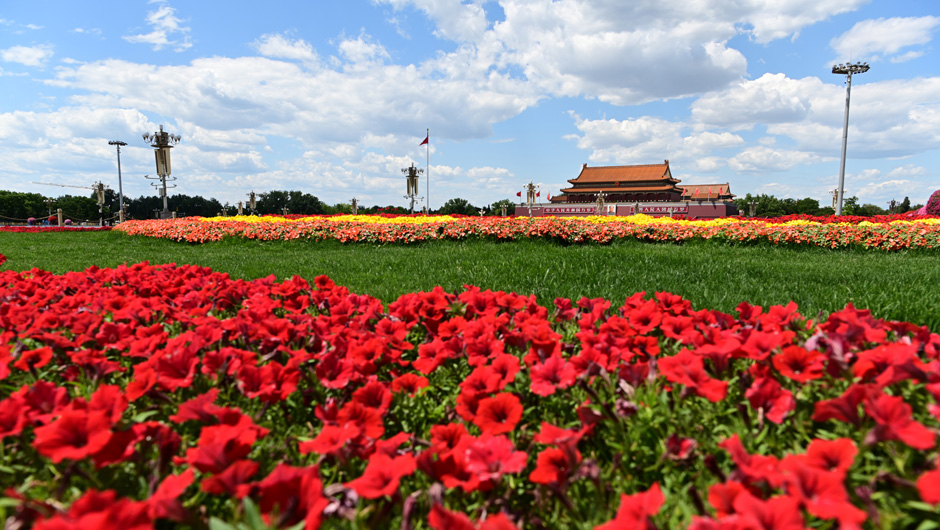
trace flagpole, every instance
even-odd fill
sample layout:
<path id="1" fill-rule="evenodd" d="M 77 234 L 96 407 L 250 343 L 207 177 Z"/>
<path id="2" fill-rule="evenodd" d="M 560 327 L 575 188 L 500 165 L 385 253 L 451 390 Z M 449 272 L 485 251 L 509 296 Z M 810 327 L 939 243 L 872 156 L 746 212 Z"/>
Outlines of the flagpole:
<path id="1" fill-rule="evenodd" d="M 426 145 L 426 153 L 427 157 L 426 166 L 426 213 L 430 216 L 429 195 L 429 182 L 430 178 L 429 165 L 429 127 L 427 130 L 426 138 L 428 139 L 428 143 Z"/>

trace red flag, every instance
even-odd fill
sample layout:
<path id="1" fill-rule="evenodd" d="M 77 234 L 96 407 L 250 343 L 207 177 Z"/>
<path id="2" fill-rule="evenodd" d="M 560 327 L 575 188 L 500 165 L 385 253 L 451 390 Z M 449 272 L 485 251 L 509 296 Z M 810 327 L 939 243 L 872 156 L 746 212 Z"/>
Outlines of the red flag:
<path id="1" fill-rule="evenodd" d="M 547 200 L 549 201 L 551 200 L 551 196 L 549 191 L 547 194 Z"/>
<path id="2" fill-rule="evenodd" d="M 517 197 L 521 197 L 521 191 L 516 193 Z"/>
<path id="3" fill-rule="evenodd" d="M 536 197 L 540 197 L 540 192 L 539 190 L 536 194 Z"/>
<path id="4" fill-rule="evenodd" d="M 429 133 L 424 140 L 419 145 L 419 146 L 428 144 L 429 140 Z"/>

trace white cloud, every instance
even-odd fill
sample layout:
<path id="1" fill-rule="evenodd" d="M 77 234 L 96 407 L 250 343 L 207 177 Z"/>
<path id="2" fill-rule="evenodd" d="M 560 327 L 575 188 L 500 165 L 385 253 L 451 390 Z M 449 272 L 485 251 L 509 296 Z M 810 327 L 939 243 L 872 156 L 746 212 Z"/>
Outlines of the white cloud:
<path id="1" fill-rule="evenodd" d="M 547 95 L 594 98 L 617 105 L 639 104 L 650 101 L 691 96 L 724 87 L 746 75 L 747 64 L 743 53 L 727 45 L 730 39 L 744 32 L 760 43 L 795 35 L 804 27 L 856 8 L 869 0 L 743 0 L 729 3 L 725 0 L 662 0 L 655 2 L 624 2 L 620 0 L 505 0 L 500 3 L 506 18 L 489 26 L 480 2 L 455 0 L 373 0 L 403 10 L 410 5 L 426 14 L 438 27 L 438 36 L 460 43 L 458 50 L 439 58 L 439 68 L 450 71 L 465 70 L 488 73 L 494 67 L 500 72 L 518 72 Z"/>
<path id="2" fill-rule="evenodd" d="M 697 131 L 689 132 L 686 124 L 648 116 L 625 120 L 585 120 L 575 115 L 575 124 L 583 136 L 572 135 L 567 138 L 576 140 L 578 148 L 592 152 L 588 158 L 594 163 L 639 164 L 668 159 L 674 163 L 694 165 L 700 171 L 713 171 L 721 165 L 718 158 L 711 157 L 715 152 L 744 144 L 744 138 L 729 132 Z"/>
<path id="3" fill-rule="evenodd" d="M 725 90 L 704 95 L 692 104 L 691 109 L 693 119 L 709 126 L 720 126 L 740 129 L 752 127 L 755 123 L 775 123 L 800 121 L 808 115 L 812 103 L 811 98 L 825 87 L 819 78 L 811 77 L 797 80 L 789 78 L 784 74 L 772 74 L 768 73 L 755 80 L 742 81 Z"/>
<path id="4" fill-rule="evenodd" d="M 478 3 L 464 3 L 460 0 L 373 0 L 377 3 L 389 4 L 398 11 L 410 5 L 424 12 L 436 25 L 435 35 L 450 40 L 461 42 L 475 41 L 481 37 L 488 25 L 484 10 Z M 390 23 L 397 23 L 397 20 L 391 20 Z"/>
<path id="5" fill-rule="evenodd" d="M 286 36 L 278 34 L 264 34 L 255 42 L 254 46 L 262 56 L 278 59 L 296 60 L 309 63 L 314 63 L 318 61 L 318 56 L 312 45 L 301 39 L 293 40 L 289 40 Z"/>
<path id="6" fill-rule="evenodd" d="M 380 64 L 391 57 L 381 44 L 372 41 L 368 36 L 361 35 L 356 39 L 345 39 L 340 42 L 338 46 L 339 53 L 345 61 L 345 68 L 348 70 L 364 70 L 376 64 Z"/>
<path id="7" fill-rule="evenodd" d="M 750 33 L 758 43 L 767 43 L 773 40 L 791 37 L 796 38 L 804 27 L 808 26 L 827 19 L 832 16 L 852 11 L 867 3 L 871 0 L 752 0 L 738 3 L 732 1 L 731 6 L 740 6 L 744 11 L 740 21 L 753 27 Z"/>
<path id="8" fill-rule="evenodd" d="M 792 150 L 774 149 L 764 146 L 748 147 L 728 160 L 729 166 L 739 172 L 750 172 L 783 171 L 791 169 L 796 166 L 814 162 L 819 159 L 810 153 Z"/>
<path id="9" fill-rule="evenodd" d="M 152 45 L 153 50 L 157 51 L 167 46 L 173 47 L 175 51 L 183 51 L 191 47 L 192 43 L 189 34 L 191 28 L 181 25 L 182 20 L 176 16 L 176 10 L 164 0 L 151 0 L 151 3 L 158 3 L 156 11 L 150 11 L 147 16 L 147 23 L 152 29 L 151 33 L 124 36 L 123 39 L 132 43 L 143 43 Z"/>
<path id="10" fill-rule="evenodd" d="M 102 31 L 98 28 L 85 28 L 80 27 L 72 29 L 72 32 L 80 34 L 84 34 L 91 35 L 98 37 L 102 37 Z"/>
<path id="11" fill-rule="evenodd" d="M 901 17 L 870 19 L 856 23 L 851 29 L 829 42 L 838 55 L 837 61 L 873 60 L 888 57 L 897 63 L 917 57 L 924 52 L 917 50 L 901 55 L 896 55 L 903 49 L 908 47 L 928 44 L 940 23 L 940 17 L 932 16 L 922 17 Z"/>
<path id="12" fill-rule="evenodd" d="M 895 179 L 903 177 L 918 177 L 927 175 L 928 171 L 925 167 L 912 164 L 908 164 L 903 166 L 899 166 L 889 172 L 888 176 Z"/>
<path id="13" fill-rule="evenodd" d="M 7 48 L 0 51 L 0 57 L 3 61 L 19 63 L 28 66 L 42 66 L 54 55 L 54 49 L 52 45 L 45 44 L 34 46 L 22 46 L 18 45 Z"/>

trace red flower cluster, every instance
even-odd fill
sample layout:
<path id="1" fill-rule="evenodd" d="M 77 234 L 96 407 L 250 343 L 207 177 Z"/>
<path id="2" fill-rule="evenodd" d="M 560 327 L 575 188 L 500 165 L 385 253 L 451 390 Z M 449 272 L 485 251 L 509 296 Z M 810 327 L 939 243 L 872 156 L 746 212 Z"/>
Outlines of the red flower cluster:
<path id="1" fill-rule="evenodd" d="M 318 528 L 322 521 L 348 518 L 373 527 L 427 525 L 433 528 L 548 528 L 586 521 L 600 528 L 798 528 L 832 525 L 856 529 L 868 520 L 915 526 L 940 514 L 926 503 L 940 504 L 936 435 L 940 411 L 940 336 L 911 324 L 878 320 L 851 305 L 819 322 L 802 317 L 794 304 L 766 309 L 741 303 L 736 316 L 693 308 L 688 301 L 669 293 L 635 294 L 618 307 L 603 299 L 557 300 L 551 309 L 537 305 L 534 297 L 468 288 L 460 292 L 411 293 L 385 306 L 377 299 L 351 293 L 326 278 L 242 281 L 201 267 L 141 264 L 57 275 L 39 270 L 0 272 L 0 484 L 17 507 L 12 524 L 39 528 L 149 528 L 161 521 L 204 527 L 210 518 L 237 519 L 250 501 L 270 526 Z M 920 512 L 904 512 L 917 499 Z"/>

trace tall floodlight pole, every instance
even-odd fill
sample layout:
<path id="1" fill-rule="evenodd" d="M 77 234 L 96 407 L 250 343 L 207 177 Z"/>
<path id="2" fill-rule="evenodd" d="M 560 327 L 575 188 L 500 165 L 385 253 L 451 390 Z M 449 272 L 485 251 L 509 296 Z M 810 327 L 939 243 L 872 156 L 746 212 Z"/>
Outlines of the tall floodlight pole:
<path id="1" fill-rule="evenodd" d="M 838 216 L 842 215 L 844 188 L 844 181 L 846 158 L 848 128 L 851 85 L 853 74 L 859 74 L 867 72 L 870 68 L 868 64 L 859 62 L 854 64 L 849 63 L 845 64 L 839 64 L 832 67 L 832 74 L 847 75 L 846 86 L 847 86 L 846 95 L 846 100 L 844 118 L 844 126 L 842 142 L 842 149 L 839 180 L 838 194 L 835 214 Z"/>
<path id="2" fill-rule="evenodd" d="M 113 145 L 116 146 L 117 154 L 118 171 L 119 181 L 119 211 L 120 221 L 123 222 L 124 208 L 122 188 L 121 167 L 120 157 L 121 147 L 128 145 L 122 141 L 108 141 L 109 145 Z"/>
<path id="3" fill-rule="evenodd" d="M 143 134 L 143 139 L 152 145 L 155 151 L 156 167 L 158 176 L 162 184 L 163 206 L 162 218 L 170 218 L 167 202 L 167 177 L 171 174 L 170 151 L 172 147 L 180 142 L 182 136 L 176 135 L 171 135 L 163 130 L 163 125 L 160 125 L 158 132 Z"/>

